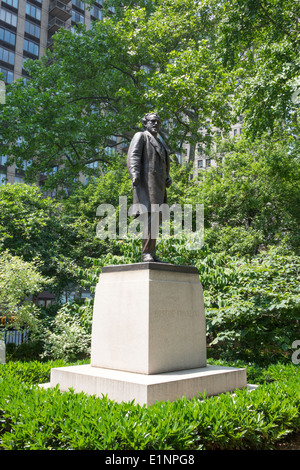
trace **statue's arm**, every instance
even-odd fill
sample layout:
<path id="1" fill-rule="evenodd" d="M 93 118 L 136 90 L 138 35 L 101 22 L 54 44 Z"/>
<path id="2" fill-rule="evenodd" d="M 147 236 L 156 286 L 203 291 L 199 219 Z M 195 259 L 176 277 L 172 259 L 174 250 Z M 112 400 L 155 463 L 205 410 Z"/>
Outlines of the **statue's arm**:
<path id="1" fill-rule="evenodd" d="M 134 186 L 138 184 L 140 180 L 141 166 L 142 157 L 143 153 L 144 141 L 144 135 L 141 131 L 140 133 L 135 134 L 132 140 L 128 151 L 127 158 L 127 164 L 130 176 L 132 180 L 132 183 Z"/>
<path id="2" fill-rule="evenodd" d="M 166 186 L 167 188 L 171 186 L 172 184 L 172 180 L 170 176 L 171 175 L 167 175 L 166 182 Z"/>
<path id="3" fill-rule="evenodd" d="M 166 186 L 167 188 L 171 186 L 172 182 L 172 180 L 169 173 L 170 173 L 170 156 L 168 151 L 167 154 L 167 171 Z"/>

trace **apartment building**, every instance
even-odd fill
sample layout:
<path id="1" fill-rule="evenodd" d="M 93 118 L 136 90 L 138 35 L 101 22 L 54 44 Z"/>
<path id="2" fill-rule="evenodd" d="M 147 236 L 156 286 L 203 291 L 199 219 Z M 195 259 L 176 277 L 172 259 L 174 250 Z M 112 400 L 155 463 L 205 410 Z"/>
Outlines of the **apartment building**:
<path id="1" fill-rule="evenodd" d="M 0 70 L 7 85 L 18 79 L 29 79 L 23 66 L 27 59 L 38 59 L 43 55 L 46 48 L 51 46 L 55 32 L 60 28 L 72 29 L 77 23 L 84 23 L 88 29 L 92 21 L 102 19 L 102 0 L 96 1 L 89 11 L 81 0 L 0 0 Z M 18 168 L 14 165 L 7 167 L 7 155 L 0 155 L 0 184 L 22 182 L 25 168 Z"/>
<path id="2" fill-rule="evenodd" d="M 70 29 L 75 25 L 79 23 L 84 23 L 89 27 L 92 20 L 102 19 L 102 0 L 95 3 L 89 11 L 81 0 L 0 0 L 0 71 L 4 74 L 6 82 L 10 83 L 19 78 L 26 77 L 26 73 L 23 68 L 24 61 L 28 58 L 37 59 L 41 57 L 47 47 L 51 46 L 53 34 L 60 28 Z"/>
<path id="3" fill-rule="evenodd" d="M 201 171 L 213 166 L 217 166 L 216 160 L 213 159 L 206 151 L 206 146 L 200 142 L 196 147 L 195 151 L 194 162 L 194 175 L 198 174 L 200 170 Z M 230 137 L 236 138 L 242 134 L 243 126 L 243 119 L 241 115 L 239 119 L 232 127 L 229 133 Z M 217 128 L 211 128 L 202 130 L 203 134 L 211 133 L 212 136 L 222 137 L 222 132 Z M 213 143 L 213 150 L 216 151 L 216 145 L 217 144 Z M 191 150 L 189 149 L 186 151 L 188 152 Z"/>

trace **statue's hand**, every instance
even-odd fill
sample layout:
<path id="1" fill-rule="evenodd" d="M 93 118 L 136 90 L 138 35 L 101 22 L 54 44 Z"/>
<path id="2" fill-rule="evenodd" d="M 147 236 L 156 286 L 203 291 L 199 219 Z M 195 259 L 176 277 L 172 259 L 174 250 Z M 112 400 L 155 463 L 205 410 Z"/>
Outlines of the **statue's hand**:
<path id="1" fill-rule="evenodd" d="M 135 187 L 139 184 L 140 180 L 141 179 L 137 176 L 133 176 L 132 179 L 132 186 Z"/>
<path id="2" fill-rule="evenodd" d="M 170 187 L 172 183 L 172 180 L 170 176 L 169 175 L 166 179 L 166 187 Z"/>

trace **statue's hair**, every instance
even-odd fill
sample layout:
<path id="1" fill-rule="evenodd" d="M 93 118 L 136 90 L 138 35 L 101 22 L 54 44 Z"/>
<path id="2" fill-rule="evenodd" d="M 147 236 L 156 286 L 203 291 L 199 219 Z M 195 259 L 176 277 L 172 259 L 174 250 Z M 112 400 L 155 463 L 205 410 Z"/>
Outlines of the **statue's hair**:
<path id="1" fill-rule="evenodd" d="M 142 122 L 142 123 L 145 128 L 146 123 L 149 119 L 149 117 L 154 115 L 155 116 L 157 117 L 160 122 L 161 122 L 161 120 L 158 114 L 154 112 L 152 113 L 148 113 L 143 117 Z"/>

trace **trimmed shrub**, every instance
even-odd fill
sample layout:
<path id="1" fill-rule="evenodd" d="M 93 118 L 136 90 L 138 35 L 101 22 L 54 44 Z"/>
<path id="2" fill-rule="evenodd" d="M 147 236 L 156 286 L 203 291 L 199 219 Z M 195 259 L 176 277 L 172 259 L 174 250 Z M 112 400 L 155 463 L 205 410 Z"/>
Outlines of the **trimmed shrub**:
<path id="1" fill-rule="evenodd" d="M 49 380 L 50 367 L 67 365 L 62 361 L 43 364 L 36 362 L 30 364 L 10 363 L 0 366 L 0 448 L 11 450 L 63 450 L 147 450 L 266 449 L 271 448 L 282 438 L 300 426 L 300 379 L 299 368 L 293 365 L 274 365 L 264 370 L 251 365 L 251 379 L 261 384 L 255 391 L 239 390 L 210 398 L 203 396 L 191 399 L 180 399 L 174 402 L 159 402 L 149 407 L 137 405 L 133 402 L 117 404 L 106 397 L 100 398 L 70 391 L 66 393 L 60 392 L 57 387 L 53 389 L 42 389 L 35 384 Z"/>

